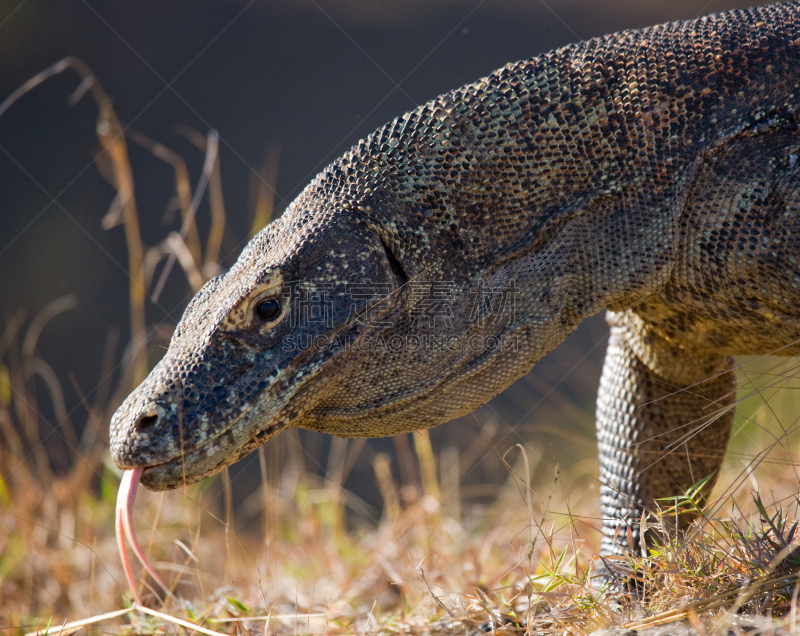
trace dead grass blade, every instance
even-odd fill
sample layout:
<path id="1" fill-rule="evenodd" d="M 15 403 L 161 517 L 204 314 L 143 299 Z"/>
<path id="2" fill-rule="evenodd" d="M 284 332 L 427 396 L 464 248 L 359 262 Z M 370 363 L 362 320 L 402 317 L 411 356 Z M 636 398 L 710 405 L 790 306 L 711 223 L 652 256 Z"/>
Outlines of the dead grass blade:
<path id="1" fill-rule="evenodd" d="M 211 130 L 208 134 L 206 155 L 203 170 L 188 211 L 184 217 L 180 234 L 180 238 L 185 241 L 187 235 L 194 222 L 196 213 L 212 174 L 214 166 L 218 160 L 219 137 L 217 131 Z M 152 295 L 153 302 L 157 302 L 177 257 L 173 251 L 170 256 L 154 289 Z"/>
<path id="2" fill-rule="evenodd" d="M 61 636 L 68 636 L 89 625 L 119 617 L 128 614 L 136 609 L 135 607 L 131 607 L 124 609 L 115 611 L 67 623 L 60 627 L 58 633 Z M 38 630 L 27 634 L 24 636 L 47 636 L 52 632 L 48 629 L 43 630 Z"/>
<path id="3" fill-rule="evenodd" d="M 170 615 L 165 613 L 142 606 L 136 605 L 134 608 L 141 612 L 171 623 L 193 630 L 198 631 L 209 636 L 229 636 L 231 635 L 205 628 L 199 625 Z"/>
<path id="4" fill-rule="evenodd" d="M 185 245 L 196 267 L 199 267 L 202 259 L 200 242 L 196 222 L 192 214 L 192 197 L 189 173 L 184 159 L 178 154 L 160 143 L 156 142 L 137 130 L 130 128 L 126 132 L 128 138 L 149 151 L 155 156 L 172 166 L 175 174 L 175 189 L 183 223 L 186 224 Z"/>

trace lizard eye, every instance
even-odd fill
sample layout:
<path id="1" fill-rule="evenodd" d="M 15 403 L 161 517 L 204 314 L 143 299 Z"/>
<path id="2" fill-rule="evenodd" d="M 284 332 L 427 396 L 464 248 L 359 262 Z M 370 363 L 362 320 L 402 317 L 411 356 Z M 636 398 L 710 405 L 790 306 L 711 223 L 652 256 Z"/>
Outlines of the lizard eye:
<path id="1" fill-rule="evenodd" d="M 262 321 L 267 322 L 272 321 L 280 315 L 281 309 L 280 301 L 275 298 L 267 298 L 257 303 L 255 307 L 255 311 L 257 315 Z"/>

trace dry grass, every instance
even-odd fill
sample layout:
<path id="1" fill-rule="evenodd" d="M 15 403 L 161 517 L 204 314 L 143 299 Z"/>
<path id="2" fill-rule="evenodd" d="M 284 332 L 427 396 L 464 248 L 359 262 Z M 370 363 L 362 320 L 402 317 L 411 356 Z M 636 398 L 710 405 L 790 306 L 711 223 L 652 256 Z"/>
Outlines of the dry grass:
<path id="1" fill-rule="evenodd" d="M 162 604 L 146 578 L 139 580 L 144 602 L 155 611 L 132 608 L 114 543 L 114 504 L 120 475 L 108 458 L 106 427 L 112 410 L 147 371 L 148 350 L 158 345 L 158 331 L 148 336 L 144 321 L 145 298 L 158 294 L 175 262 L 194 290 L 217 271 L 225 220 L 215 136 L 181 130 L 207 157 L 194 195 L 184 160 L 165 146 L 122 126 L 94 76 L 77 60 L 69 59 L 34 78 L 24 89 L 70 67 L 78 71 L 99 107 L 100 169 L 119 192 L 102 224 L 107 228 L 124 223 L 130 254 L 132 333 L 122 361 L 113 360 L 111 340 L 94 401 L 85 400 L 82 426 L 74 427 L 64 405 L 62 380 L 37 353 L 37 341 L 46 324 L 75 303 L 69 296 L 55 301 L 28 322 L 21 312 L 9 319 L 0 338 L 0 632 L 14 634 L 42 631 L 67 634 L 76 631 L 152 634 L 193 632 L 178 619 L 222 633 L 383 633 L 566 633 L 581 635 L 612 626 L 646 628 L 683 620 L 699 634 L 728 629 L 737 610 L 775 620 L 764 628 L 795 633 L 799 562 L 796 528 L 798 479 L 792 447 L 796 425 L 796 362 L 764 358 L 746 361 L 741 371 L 737 429 L 719 484 L 716 501 L 704 507 L 690 491 L 644 522 L 658 531 L 647 555 L 631 555 L 608 562 L 614 572 L 635 580 L 643 595 L 601 594 L 586 583 L 597 564 L 597 509 L 569 501 L 558 471 L 533 484 L 530 458 L 523 447 L 493 448 L 491 439 L 477 440 L 475 454 L 496 453 L 507 467 L 506 480 L 491 506 L 471 504 L 458 486 L 464 471 L 453 451 L 434 452 L 427 431 L 397 439 L 405 482 L 395 478 L 388 455 L 375 455 L 371 466 L 384 503 L 380 517 L 343 485 L 364 442 L 334 439 L 325 476 L 306 469 L 298 432 L 289 430 L 258 451 L 262 485 L 237 511 L 252 520 L 247 531 L 235 532 L 231 482 L 227 474 L 175 492 L 140 495 L 136 510 L 140 538 L 174 594 Z M 182 228 L 151 249 L 141 244 L 126 137 L 172 165 Z M 272 149 L 254 189 L 254 232 L 271 217 L 277 153 Z M 202 241 L 195 221 L 199 202 L 207 185 L 212 216 L 209 235 Z M 700 516 L 687 537 L 670 536 L 669 516 L 691 512 Z M 54 473 L 51 458 L 58 453 L 68 456 L 68 470 Z M 55 414 L 57 427 L 46 430 L 43 405 Z M 64 624 L 112 612 L 91 626 Z M 108 385 L 113 367 L 124 369 L 118 387 Z"/>

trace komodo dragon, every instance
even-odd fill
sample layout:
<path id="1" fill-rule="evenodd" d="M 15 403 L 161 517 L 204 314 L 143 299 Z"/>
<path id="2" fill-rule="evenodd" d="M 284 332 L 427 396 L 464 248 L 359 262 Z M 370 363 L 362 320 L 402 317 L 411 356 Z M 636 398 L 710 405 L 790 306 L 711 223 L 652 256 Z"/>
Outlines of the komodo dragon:
<path id="1" fill-rule="evenodd" d="M 718 470 L 730 432 L 735 394 L 732 354 L 800 354 L 800 0 L 596 38 L 505 67 L 474 84 L 449 92 L 380 128 L 321 172 L 279 218 L 254 237 L 230 271 L 209 281 L 190 303 L 162 360 L 116 412 L 111 423 L 111 450 L 115 463 L 151 490 L 166 490 L 203 479 L 238 460 L 287 427 L 300 427 L 342 436 L 388 436 L 434 426 L 478 408 L 525 373 L 587 317 L 607 309 L 611 334 L 596 405 L 605 554 L 625 549 L 629 534 L 638 543 L 638 519 L 656 498 L 672 496 Z"/>

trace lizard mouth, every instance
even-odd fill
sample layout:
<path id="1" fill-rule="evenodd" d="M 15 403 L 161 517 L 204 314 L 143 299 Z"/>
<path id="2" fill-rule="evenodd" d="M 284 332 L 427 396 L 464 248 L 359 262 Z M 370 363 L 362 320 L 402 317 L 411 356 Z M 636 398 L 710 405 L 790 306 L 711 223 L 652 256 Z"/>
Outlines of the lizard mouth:
<path id="1" fill-rule="evenodd" d="M 207 447 L 214 447 L 214 440 L 195 450 L 179 456 L 163 463 L 140 467 L 141 472 L 140 479 L 141 483 L 150 490 L 168 490 L 195 483 L 216 473 L 227 465 L 222 458 L 220 463 L 206 469 L 198 471 L 198 462 L 207 458 Z"/>
<path id="2" fill-rule="evenodd" d="M 196 449 L 181 454 L 167 461 L 138 467 L 142 470 L 139 482 L 149 490 L 156 491 L 170 490 L 195 483 L 215 474 L 227 466 L 234 463 L 254 449 L 267 441 L 286 427 L 288 423 L 275 423 L 259 431 L 242 443 L 240 435 L 233 426 Z"/>

